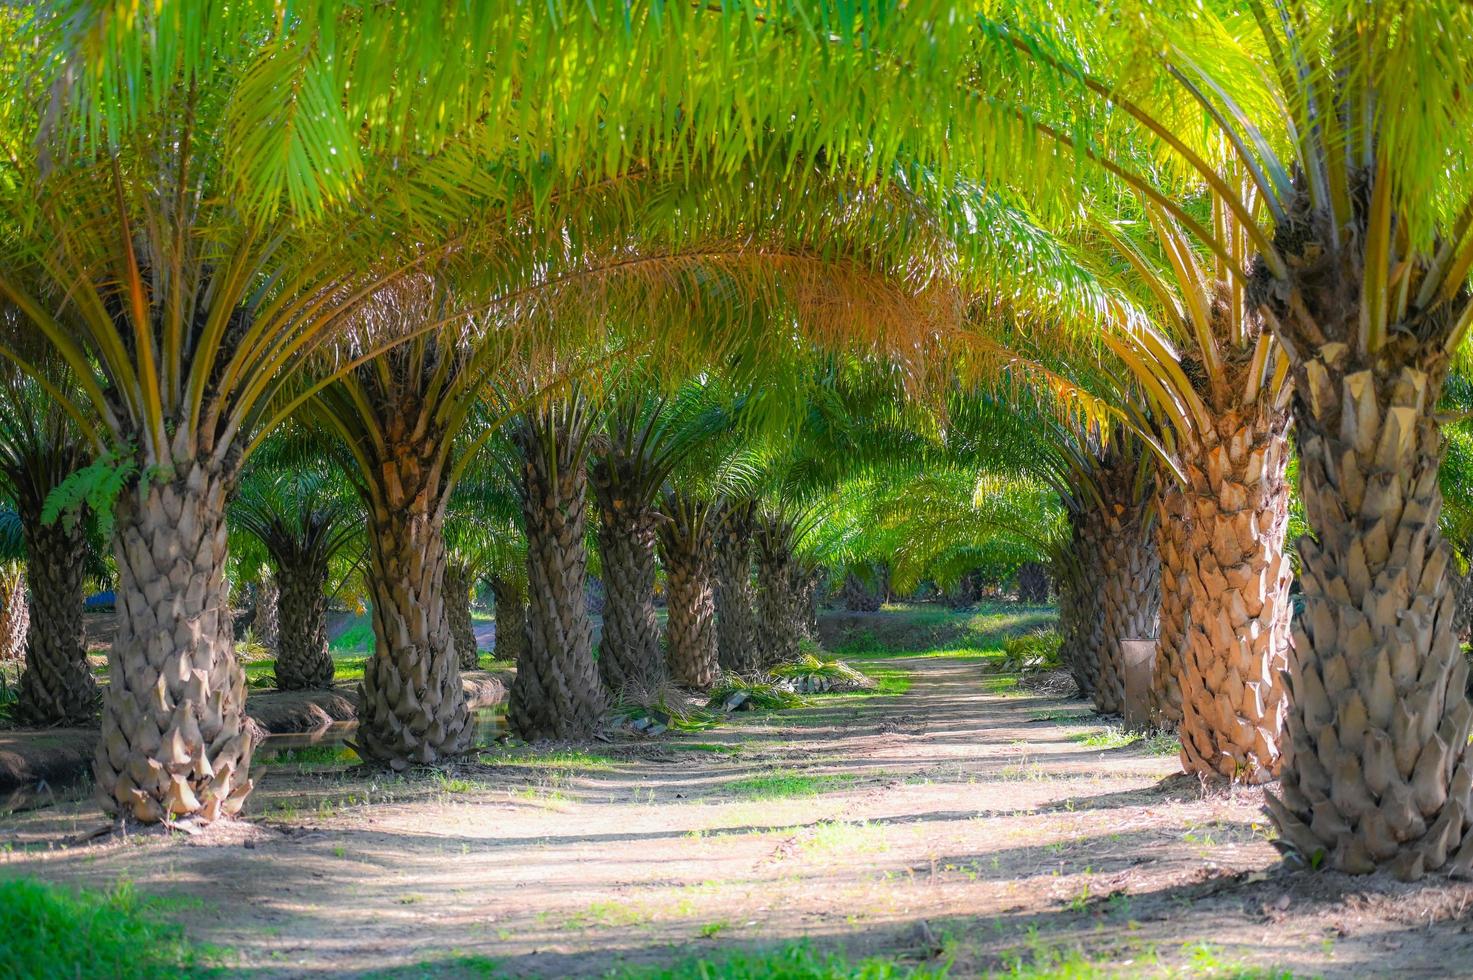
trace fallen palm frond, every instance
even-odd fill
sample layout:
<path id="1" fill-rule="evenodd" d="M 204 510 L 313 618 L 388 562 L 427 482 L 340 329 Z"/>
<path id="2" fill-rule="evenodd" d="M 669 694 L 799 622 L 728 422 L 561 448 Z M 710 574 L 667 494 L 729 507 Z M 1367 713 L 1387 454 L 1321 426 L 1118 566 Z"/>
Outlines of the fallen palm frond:
<path id="1" fill-rule="evenodd" d="M 1003 641 L 1004 656 L 996 668 L 999 672 L 1014 673 L 1025 673 L 1053 671 L 1061 666 L 1060 653 L 1062 638 L 1058 632 L 1051 628 L 1036 630 L 1009 637 Z"/>
<path id="2" fill-rule="evenodd" d="M 789 687 L 797 692 L 807 693 L 873 690 L 877 686 L 875 681 L 841 661 L 824 661 L 812 654 L 804 654 L 795 662 L 774 668 L 773 676 L 779 685 Z"/>
<path id="3" fill-rule="evenodd" d="M 734 711 L 782 709 L 801 706 L 805 703 L 803 698 L 790 689 L 764 678 L 746 678 L 733 674 L 725 674 L 717 682 L 707 703 L 708 708 L 729 712 Z"/>
<path id="4" fill-rule="evenodd" d="M 652 686 L 627 685 L 621 690 L 619 699 L 611 713 L 616 726 L 626 728 L 636 733 L 653 736 L 672 730 L 691 732 L 704 730 L 716 724 L 716 715 L 689 693 L 666 682 Z"/>

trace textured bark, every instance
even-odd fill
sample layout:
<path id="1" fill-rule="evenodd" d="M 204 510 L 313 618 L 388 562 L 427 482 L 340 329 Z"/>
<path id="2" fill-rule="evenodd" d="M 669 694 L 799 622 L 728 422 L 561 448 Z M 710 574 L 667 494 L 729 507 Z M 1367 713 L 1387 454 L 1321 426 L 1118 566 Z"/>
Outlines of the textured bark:
<path id="1" fill-rule="evenodd" d="M 761 667 L 754 591 L 752 585 L 752 536 L 754 528 L 754 506 L 750 501 L 730 502 L 723 506 L 714 534 L 714 552 L 716 629 L 719 665 L 725 670 L 741 674 L 753 673 Z"/>
<path id="2" fill-rule="evenodd" d="M 416 764 L 426 765 L 471 749 L 475 732 L 465 702 L 445 588 L 447 554 L 442 531 L 444 505 L 439 479 L 425 461 L 434 457 L 433 446 L 405 444 L 379 462 L 385 475 L 379 490 L 383 497 L 369 506 L 370 572 L 368 578 L 375 646 L 360 686 L 359 752 L 366 759 L 382 762 L 397 770 Z"/>
<path id="3" fill-rule="evenodd" d="M 1473 629 L 1473 568 L 1466 574 L 1454 573 L 1456 600 L 1454 623 L 1454 632 L 1460 642 L 1467 642 Z"/>
<path id="4" fill-rule="evenodd" d="M 826 575 L 823 569 L 800 567 L 798 574 L 798 588 L 800 603 L 802 637 L 816 641 L 818 637 L 818 623 L 819 595 L 825 591 Z"/>
<path id="5" fill-rule="evenodd" d="M 283 690 L 331 688 L 335 668 L 327 639 L 327 584 L 330 570 L 326 560 L 278 565 L 275 577 L 278 588 L 277 606 L 279 626 L 275 667 L 277 687 Z"/>
<path id="6" fill-rule="evenodd" d="M 0 569 L 0 661 L 20 660 L 24 655 L 29 618 L 25 570 L 23 563 L 17 563 L 13 569 Z"/>
<path id="7" fill-rule="evenodd" d="M 1299 540 L 1305 613 L 1297 625 L 1290 671 L 1293 697 L 1281 797 L 1269 805 L 1284 838 L 1307 855 L 1323 851 L 1329 867 L 1364 873 L 1386 863 L 1408 878 L 1443 866 L 1452 854 L 1461 868 L 1473 861 L 1473 836 L 1464 836 L 1473 777 L 1465 756 L 1472 715 L 1464 692 L 1467 670 L 1453 628 L 1457 600 L 1448 575 L 1450 553 L 1439 535 L 1441 438 L 1432 415 L 1441 373 L 1405 368 L 1396 373 L 1364 369 L 1338 344 L 1295 372 L 1302 488 L 1306 513 L 1319 538 Z"/>
<path id="8" fill-rule="evenodd" d="M 599 510 L 598 539 L 603 570 L 604 598 L 603 622 L 599 648 L 599 667 L 607 687 L 616 692 L 628 685 L 652 690 L 665 678 L 666 672 L 660 649 L 659 627 L 654 600 L 655 584 L 655 542 L 658 513 L 652 505 L 628 489 L 639 482 L 627 471 L 632 464 L 629 459 L 607 456 L 594 463 L 590 476 Z"/>
<path id="9" fill-rule="evenodd" d="M 845 609 L 856 612 L 877 612 L 883 604 L 883 590 L 879 581 L 867 581 L 854 572 L 850 571 L 846 573 L 842 589 L 842 598 Z"/>
<path id="10" fill-rule="evenodd" d="M 1466 296 L 1425 313 L 1412 304 L 1406 321 L 1388 323 L 1384 338 L 1374 346 L 1362 340 L 1365 236 L 1353 228 L 1346 245 L 1332 241 L 1325 218 L 1313 212 L 1303 194 L 1276 231 L 1276 244 L 1286 259 L 1288 278 L 1276 280 L 1259 266 L 1253 298 L 1273 314 L 1292 361 L 1302 497 L 1313 537 L 1298 541 L 1304 611 L 1297 619 L 1289 671 L 1291 702 L 1279 797 L 1267 801 L 1284 846 L 1337 869 L 1358 874 L 1386 866 L 1407 880 L 1448 865 L 1465 873 L 1473 863 L 1473 834 L 1467 834 L 1473 773 L 1468 763 L 1468 737 L 1473 711 L 1464 693 L 1468 668 L 1453 630 L 1456 598 L 1448 575 L 1452 557 L 1439 531 L 1442 440 L 1433 414 L 1445 375 L 1452 317 Z M 1408 267 L 1396 269 L 1415 297 L 1427 265 L 1414 255 Z M 1351 191 L 1357 208 L 1365 208 L 1371 195 L 1359 186 Z"/>
<path id="11" fill-rule="evenodd" d="M 791 526 L 778 517 L 760 517 L 758 521 L 755 535 L 757 574 L 757 605 L 758 645 L 762 666 L 769 667 L 797 660 L 799 652 L 799 642 L 804 630 L 798 564 L 791 550 Z"/>
<path id="12" fill-rule="evenodd" d="M 1255 418 L 1229 412 L 1217 418 L 1218 430 L 1199 442 L 1188 439 L 1181 461 L 1187 480 L 1182 496 L 1187 518 L 1169 556 L 1172 577 L 1188 612 L 1175 678 L 1180 689 L 1182 761 L 1187 773 L 1214 773 L 1240 782 L 1257 783 L 1277 777 L 1286 704 L 1281 674 L 1287 665 L 1291 611 L 1289 591 L 1293 571 L 1283 546 L 1288 517 L 1289 491 L 1286 479 L 1289 413 L 1265 408 Z"/>
<path id="13" fill-rule="evenodd" d="M 1018 591 L 1019 601 L 1026 604 L 1040 605 L 1046 603 L 1052 589 L 1050 578 L 1046 566 L 1037 562 L 1025 562 L 1018 569 Z"/>
<path id="14" fill-rule="evenodd" d="M 96 712 L 99 693 L 87 662 L 83 618 L 83 590 L 87 543 L 85 529 L 79 522 L 69 529 L 61 519 L 48 526 L 40 521 L 40 509 L 22 506 L 21 513 L 28 574 L 30 611 L 24 665 L 15 715 L 21 722 L 33 725 L 78 724 L 91 721 Z"/>
<path id="15" fill-rule="evenodd" d="M 528 545 L 527 569 L 529 598 L 528 645 L 519 661 L 507 712 L 512 727 L 523 739 L 572 739 L 586 736 L 597 728 L 605 709 L 605 697 L 592 649 L 592 626 L 585 599 L 587 554 L 585 545 L 588 411 L 567 403 L 523 420 L 515 432 L 524 456 L 522 499 Z"/>
<path id="16" fill-rule="evenodd" d="M 479 652 L 475 634 L 471 606 L 471 592 L 474 584 L 472 575 L 468 568 L 456 562 L 449 562 L 445 575 L 445 589 L 447 613 L 458 658 L 458 665 L 461 670 L 479 670 Z"/>
<path id="17" fill-rule="evenodd" d="M 710 689 L 719 673 L 713 582 L 713 549 L 710 506 L 678 493 L 668 493 L 659 532 L 660 551 L 667 577 L 668 613 L 666 638 L 667 656 L 672 678 L 678 685 L 699 690 Z"/>
<path id="18" fill-rule="evenodd" d="M 248 770 L 254 742 L 245 722 L 245 677 L 234 656 L 226 568 L 226 478 L 206 464 L 181 465 L 173 481 L 125 489 L 116 507 L 115 552 L 117 567 L 118 629 L 109 654 L 109 683 L 105 690 L 100 738 L 94 761 L 97 795 L 108 812 L 148 822 L 189 817 L 207 822 L 239 811 L 252 787 Z"/>
<path id="19" fill-rule="evenodd" d="M 1156 502 L 1158 516 L 1157 529 L 1158 552 L 1161 560 L 1161 607 L 1157 651 L 1151 691 L 1151 708 L 1154 721 L 1163 728 L 1178 729 L 1182 718 L 1181 670 L 1184 659 L 1189 615 L 1188 585 L 1183 576 L 1190 545 L 1189 529 L 1192 521 L 1182 489 L 1166 472 L 1158 475 Z"/>
<path id="20" fill-rule="evenodd" d="M 278 605 L 279 601 L 279 586 L 274 577 L 267 574 L 257 586 L 253 611 L 252 629 L 257 641 L 267 650 L 274 654 L 278 649 L 280 630 Z"/>
<path id="21" fill-rule="evenodd" d="M 1103 627 L 1101 597 L 1103 590 L 1103 569 L 1100 552 L 1094 543 L 1102 533 L 1092 527 L 1100 518 L 1098 508 L 1071 508 L 1067 511 L 1071 529 L 1070 552 L 1062 565 L 1059 579 L 1061 646 L 1061 660 L 1068 668 L 1082 696 L 1093 698 L 1099 674 L 1099 664 L 1103 655 Z"/>
<path id="22" fill-rule="evenodd" d="M 1092 630 L 1087 649 L 1097 652 L 1092 693 L 1097 709 L 1104 713 L 1121 713 L 1124 703 L 1123 640 L 1156 638 L 1160 604 L 1160 563 L 1146 494 L 1137 490 L 1141 448 L 1135 441 L 1123 437 L 1114 439 L 1094 472 L 1101 499 L 1097 509 L 1083 523 L 1083 547 L 1098 556 L 1100 576 L 1098 631 Z"/>
<path id="23" fill-rule="evenodd" d="M 494 576 L 490 579 L 493 596 L 495 619 L 495 643 L 493 655 L 495 659 L 519 662 L 524 653 L 527 643 L 527 605 L 525 588 L 513 579 Z"/>

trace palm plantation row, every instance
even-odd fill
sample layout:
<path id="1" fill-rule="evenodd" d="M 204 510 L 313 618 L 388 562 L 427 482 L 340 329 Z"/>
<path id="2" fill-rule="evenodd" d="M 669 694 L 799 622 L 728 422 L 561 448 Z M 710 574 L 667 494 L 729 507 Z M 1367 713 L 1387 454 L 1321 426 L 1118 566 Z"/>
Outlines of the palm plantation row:
<path id="1" fill-rule="evenodd" d="M 94 775 L 106 810 L 137 820 L 211 819 L 239 811 L 251 789 L 244 681 L 231 646 L 227 516 L 244 472 L 299 429 L 328 441 L 362 502 L 376 643 L 360 696 L 366 754 L 396 765 L 435 761 L 468 745 L 446 578 L 467 592 L 443 526 L 460 493 L 489 512 L 488 482 L 517 488 L 521 504 L 497 519 L 521 527 L 528 608 L 509 718 L 529 738 L 589 733 L 614 690 L 642 682 L 663 662 L 648 599 L 658 550 L 670 592 L 669 665 L 680 684 L 706 686 L 715 672 L 790 655 L 804 568 L 792 558 L 816 522 L 812 498 L 758 514 L 736 446 L 664 434 L 691 385 L 728 394 L 707 408 L 744 415 L 712 427 L 790 435 L 823 398 L 791 393 L 814 364 L 838 364 L 846 397 L 867 386 L 887 399 L 850 405 L 857 452 L 811 452 L 806 486 L 903 485 L 944 492 L 951 467 L 984 473 L 970 518 L 1052 560 L 1069 662 L 1102 711 L 1120 707 L 1122 640 L 1158 634 L 1155 713 L 1180 728 L 1187 771 L 1277 785 L 1270 806 L 1285 849 L 1349 872 L 1389 865 L 1405 877 L 1473 864 L 1466 671 L 1455 628 L 1454 559 L 1441 532 L 1442 388 L 1473 317 L 1466 7 L 1243 0 L 1175 16 L 1130 1 L 1057 10 L 1023 1 L 975 12 L 950 3 L 651 7 L 468 4 L 415 17 L 382 5 L 160 2 L 148 10 L 76 1 L 11 14 L 2 123 L 4 357 L 12 369 L 4 464 L 26 545 L 33 609 L 29 661 L 63 701 L 87 699 L 74 626 L 81 507 L 111 541 L 119 604 Z M 256 533 L 315 553 L 277 578 L 313 610 L 334 538 L 304 523 Z M 597 661 L 582 591 L 592 510 L 612 610 Z M 945 539 L 940 526 L 889 542 L 897 565 Z M 1308 534 L 1285 551 L 1293 460 Z M 316 634 L 285 671 L 318 680 Z M 756 597 L 734 551 L 750 540 L 760 553 Z M 1063 526 L 1035 519 L 1040 490 L 1061 503 Z"/>

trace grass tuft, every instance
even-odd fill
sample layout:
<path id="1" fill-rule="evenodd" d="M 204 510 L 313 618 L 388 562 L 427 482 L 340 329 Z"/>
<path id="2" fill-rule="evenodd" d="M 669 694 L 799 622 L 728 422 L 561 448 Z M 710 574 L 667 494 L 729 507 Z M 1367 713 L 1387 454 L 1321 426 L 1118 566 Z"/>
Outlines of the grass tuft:
<path id="1" fill-rule="evenodd" d="M 737 950 L 716 956 L 693 958 L 670 966 L 629 968 L 609 975 L 626 980 L 685 980 L 692 977 L 708 980 L 871 980 L 938 980 L 949 975 L 949 962 L 932 965 L 908 965 L 889 957 L 875 957 L 852 961 L 840 953 L 819 953 L 806 940 L 771 949 Z"/>
<path id="2" fill-rule="evenodd" d="M 132 978 L 205 976 L 214 974 L 219 952 L 188 943 L 178 927 L 160 918 L 163 901 L 142 899 L 128 883 L 120 883 L 107 893 L 71 891 L 25 878 L 0 881 L 0 976 L 19 978 Z"/>

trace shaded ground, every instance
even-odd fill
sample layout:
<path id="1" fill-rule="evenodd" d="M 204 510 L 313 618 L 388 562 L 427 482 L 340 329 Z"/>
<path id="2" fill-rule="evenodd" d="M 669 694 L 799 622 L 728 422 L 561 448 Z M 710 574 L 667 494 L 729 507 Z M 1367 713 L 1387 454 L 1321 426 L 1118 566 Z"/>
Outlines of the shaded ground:
<path id="1" fill-rule="evenodd" d="M 999 618 L 979 617 L 937 646 L 889 655 L 873 647 L 906 645 L 889 612 L 827 632 L 853 663 L 883 677 L 890 696 L 821 696 L 805 709 L 737 716 L 710 731 L 654 741 L 514 751 L 493 749 L 452 771 L 398 777 L 361 774 L 334 763 L 260 767 L 247 824 L 188 839 L 143 838 L 62 848 L 64 841 L 99 825 L 91 805 L 79 800 L 0 820 L 4 876 L 23 874 L 97 889 L 127 878 L 143 893 L 165 896 L 193 939 L 227 948 L 226 962 L 253 975 L 602 975 L 802 939 L 858 957 L 882 955 L 909 967 L 951 966 L 952 975 L 1204 975 L 1445 976 L 1473 966 L 1472 886 L 1435 880 L 1416 886 L 1328 874 L 1285 875 L 1278 869 L 1256 791 L 1206 799 L 1176 772 L 1169 744 L 1124 743 L 1076 702 L 1032 696 L 984 670 Z"/>

